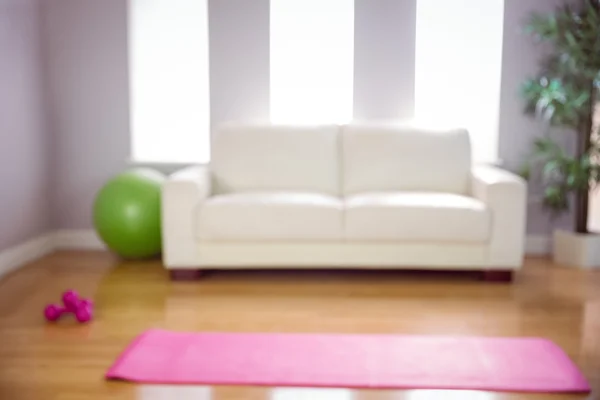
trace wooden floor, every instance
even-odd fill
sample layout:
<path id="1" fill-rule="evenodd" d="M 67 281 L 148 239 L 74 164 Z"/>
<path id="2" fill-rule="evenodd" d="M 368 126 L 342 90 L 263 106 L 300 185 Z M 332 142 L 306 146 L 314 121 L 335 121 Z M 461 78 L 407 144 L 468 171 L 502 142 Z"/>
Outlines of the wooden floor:
<path id="1" fill-rule="evenodd" d="M 395 272 L 290 271 L 268 272 L 215 272 L 196 282 L 172 283 L 158 262 L 120 264 L 109 255 L 102 253 L 64 252 L 51 255 L 0 280 L 0 399 L 83 400 L 101 399 L 186 400 L 230 399 L 267 400 L 421 400 L 574 399 L 600 398 L 600 271 L 591 272 L 555 267 L 543 260 L 528 260 L 525 268 L 517 274 L 513 284 L 484 283 L 468 276 L 437 274 L 418 275 Z M 591 396 L 502 394 L 484 392 L 333 390 L 245 387 L 156 386 L 104 381 L 102 375 L 122 349 L 135 335 L 150 327 L 184 330 L 209 330 L 243 332 L 316 332 L 485 335 L 494 336 L 544 336 L 559 344 L 583 370 L 595 390 Z M 44 323 L 41 311 L 47 302 L 56 301 L 65 288 L 74 288 L 96 301 L 96 320 L 86 326 L 67 321 L 54 325 Z"/>

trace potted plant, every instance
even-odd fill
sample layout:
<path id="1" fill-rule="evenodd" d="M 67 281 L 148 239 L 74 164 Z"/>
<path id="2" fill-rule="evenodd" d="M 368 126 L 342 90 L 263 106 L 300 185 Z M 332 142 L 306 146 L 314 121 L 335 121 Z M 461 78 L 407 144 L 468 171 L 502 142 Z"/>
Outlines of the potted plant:
<path id="1" fill-rule="evenodd" d="M 543 189 L 542 204 L 555 215 L 572 209 L 574 213 L 574 231 L 556 230 L 553 237 L 554 258 L 557 263 L 587 267 L 600 266 L 600 235 L 591 234 L 588 229 L 588 202 L 589 194 L 600 180 L 600 147 L 597 141 L 598 127 L 593 123 L 600 85 L 600 0 L 583 0 L 577 5 L 564 4 L 550 14 L 533 14 L 527 24 L 527 32 L 540 42 L 549 45 L 550 53 L 543 61 L 538 75 L 524 82 L 521 92 L 526 104 L 525 110 L 527 114 L 544 120 L 549 128 L 546 135 L 534 141 L 532 151 L 522 172 L 526 179 L 538 181 Z M 564 135 L 571 135 L 576 144 L 574 154 L 563 149 Z"/>

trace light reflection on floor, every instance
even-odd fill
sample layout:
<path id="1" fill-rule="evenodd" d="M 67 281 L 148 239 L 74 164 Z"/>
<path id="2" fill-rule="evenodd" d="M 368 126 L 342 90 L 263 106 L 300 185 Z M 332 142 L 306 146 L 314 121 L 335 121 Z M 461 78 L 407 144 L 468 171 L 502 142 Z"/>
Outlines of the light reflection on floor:
<path id="1" fill-rule="evenodd" d="M 205 386 L 183 385 L 140 385 L 138 389 L 138 400 L 212 400 L 212 388 Z"/>
<path id="2" fill-rule="evenodd" d="M 454 391 L 440 390 L 416 390 L 405 392 L 402 399 L 411 400 L 493 400 L 495 397 L 494 393 L 478 391 L 464 391 L 458 390 Z"/>
<path id="3" fill-rule="evenodd" d="M 264 388 L 264 392 L 258 388 L 255 394 L 253 389 L 239 387 L 239 391 L 235 397 L 240 399 L 281 400 L 364 400 L 375 399 L 398 400 L 492 400 L 496 398 L 495 394 L 491 392 L 452 390 L 439 390 L 377 391 L 359 391 L 348 389 L 295 388 Z M 223 400 L 230 397 L 223 392 L 224 396 L 219 395 L 219 387 L 196 386 L 188 385 L 139 385 L 137 395 L 137 400 Z M 229 391 L 229 395 L 234 394 Z"/>

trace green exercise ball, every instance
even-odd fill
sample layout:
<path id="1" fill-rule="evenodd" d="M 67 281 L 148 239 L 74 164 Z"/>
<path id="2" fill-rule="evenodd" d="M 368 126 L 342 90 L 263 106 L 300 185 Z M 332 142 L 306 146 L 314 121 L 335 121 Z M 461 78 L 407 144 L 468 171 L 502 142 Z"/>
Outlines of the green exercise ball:
<path id="1" fill-rule="evenodd" d="M 147 258 L 159 255 L 161 251 L 161 187 L 165 180 L 165 175 L 151 169 L 139 168 L 126 171 L 118 175 L 105 184 L 98 194 L 94 202 L 93 215 L 95 229 L 100 237 L 108 247 L 123 258 L 132 259 Z"/>

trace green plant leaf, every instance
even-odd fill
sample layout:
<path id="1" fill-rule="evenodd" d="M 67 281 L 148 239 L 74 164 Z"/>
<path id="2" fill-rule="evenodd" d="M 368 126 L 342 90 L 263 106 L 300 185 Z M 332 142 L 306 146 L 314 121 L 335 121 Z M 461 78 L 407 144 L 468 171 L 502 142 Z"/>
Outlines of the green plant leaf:
<path id="1" fill-rule="evenodd" d="M 536 138 L 533 143 L 534 147 L 534 154 L 544 157 L 551 157 L 564 154 L 562 150 L 559 145 L 549 137 L 543 137 L 541 138 Z"/>
<path id="2" fill-rule="evenodd" d="M 550 186 L 545 189 L 544 194 L 543 203 L 545 207 L 555 212 L 559 213 L 564 211 L 568 209 L 568 200 L 567 193 L 564 189 L 559 186 Z"/>
<path id="3" fill-rule="evenodd" d="M 518 175 L 522 177 L 524 180 L 529 181 L 531 178 L 531 165 L 528 163 L 526 163 L 522 165 L 518 171 Z"/>
<path id="4" fill-rule="evenodd" d="M 577 183 L 577 176 L 574 174 L 570 173 L 567 175 L 566 184 L 569 189 L 574 189 L 578 186 Z"/>
<path id="5" fill-rule="evenodd" d="M 549 126 L 565 128 L 560 131 L 573 132 L 578 143 L 588 139 L 580 135 L 590 135 L 595 140 L 589 152 L 580 150 L 576 155 L 569 154 L 550 136 L 534 140 L 531 151 L 520 174 L 528 179 L 540 179 L 543 190 L 542 204 L 554 213 L 558 213 L 568 209 L 570 195 L 596 186 L 600 181 L 600 127 L 596 126 L 595 132 L 588 132 L 593 110 L 592 100 L 599 99 L 600 83 L 600 0 L 584 0 L 569 4 L 566 0 L 551 13 L 531 15 L 526 26 L 526 31 L 538 41 L 545 42 L 551 47 L 552 53 L 541 61 L 539 74 L 524 81 L 521 87 L 521 95 L 524 101 L 524 112 L 533 117 L 546 121 Z"/>
<path id="6" fill-rule="evenodd" d="M 545 179 L 548 180 L 552 180 L 553 177 L 562 173 L 562 167 L 561 160 L 559 159 L 552 159 L 548 161 L 547 161 L 543 168 L 543 174 Z"/>
<path id="7" fill-rule="evenodd" d="M 582 92 L 573 100 L 572 107 L 576 109 L 578 109 L 584 106 L 590 99 L 590 93 L 586 91 L 587 92 Z"/>

